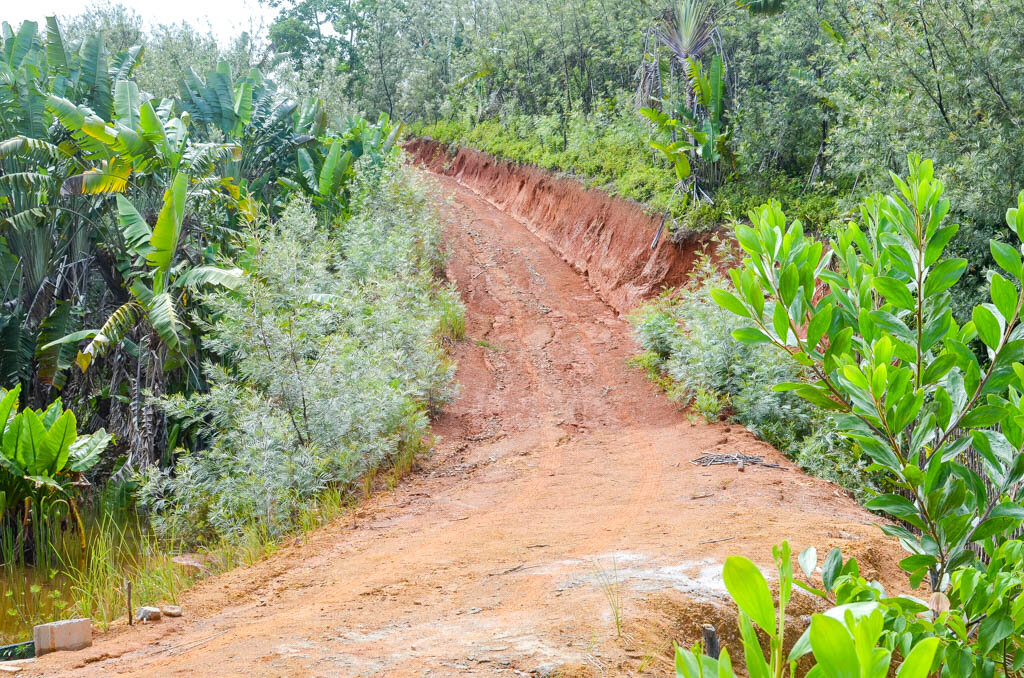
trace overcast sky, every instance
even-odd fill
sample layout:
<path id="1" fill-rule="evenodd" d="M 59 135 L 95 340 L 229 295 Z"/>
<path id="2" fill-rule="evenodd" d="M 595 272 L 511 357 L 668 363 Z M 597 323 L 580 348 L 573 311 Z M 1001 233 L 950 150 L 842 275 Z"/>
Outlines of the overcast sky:
<path id="1" fill-rule="evenodd" d="M 220 40 L 225 40 L 253 26 L 268 25 L 278 11 L 262 5 L 256 0 L 122 0 L 122 4 L 140 14 L 148 26 L 164 23 L 177 23 L 184 20 L 202 29 L 211 28 Z M 78 14 L 93 3 L 80 0 L 0 0 L 0 21 L 7 21 L 16 27 L 24 20 L 36 20 L 42 23 L 47 15 L 65 16 Z"/>

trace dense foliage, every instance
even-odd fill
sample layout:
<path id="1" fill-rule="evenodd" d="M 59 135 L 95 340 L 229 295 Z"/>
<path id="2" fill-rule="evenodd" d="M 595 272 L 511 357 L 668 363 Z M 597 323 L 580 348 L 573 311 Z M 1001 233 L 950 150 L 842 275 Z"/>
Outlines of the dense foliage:
<path id="1" fill-rule="evenodd" d="M 189 580 L 167 553 L 202 543 L 221 568 L 253 559 L 286 531 L 308 528 L 336 515 L 360 479 L 370 488 L 377 470 L 391 465 L 397 478 L 428 446 L 427 417 L 451 397 L 453 370 L 444 342 L 459 338 L 465 325 L 458 296 L 438 281 L 444 265 L 438 224 L 412 176 L 401 168 L 397 139 L 403 127 L 382 114 L 374 124 L 306 94 L 317 89 L 244 34 L 227 49 L 185 24 L 143 33 L 139 16 L 119 6 L 104 6 L 65 22 L 3 24 L 0 36 L 0 564 L 5 570 L 0 637 L 14 637 L 70 607 L 105 624 L 123 611 L 122 581 L 129 577 L 150 600 L 172 599 Z M 281 75 L 280 87 L 256 65 Z"/>
<path id="2" fill-rule="evenodd" d="M 124 8 L 111 8 L 71 21 L 67 38 L 57 20 L 3 27 L 0 54 L 0 386 L 10 389 L 4 405 L 20 400 L 28 407 L 5 423 L 0 520 L 8 527 L 45 523 L 51 494 L 75 512 L 80 473 L 126 480 L 137 470 L 153 468 L 144 496 L 160 527 L 185 520 L 179 538 L 236 536 L 255 520 L 269 537 L 295 526 L 296 515 L 326 487 L 339 492 L 384 463 L 408 462 L 423 446 L 427 410 L 446 400 L 453 371 L 437 340 L 462 326 L 459 300 L 434 282 L 442 263 L 437 227 L 407 175 L 396 170 L 399 124 L 334 117 L 317 98 L 292 99 L 255 67 L 235 76 L 227 59 L 215 60 L 203 75 L 193 68 L 218 51 L 183 56 L 171 90 L 164 74 L 137 78 L 147 43 L 180 50 L 198 35 L 184 27 L 144 37 Z M 100 430 L 83 458 L 68 453 L 74 439 L 76 417 L 86 430 Z M 27 544 L 6 550 L 5 561 L 36 556 Z"/>
<path id="3" fill-rule="evenodd" d="M 839 436 L 832 418 L 790 392 L 772 392 L 771 384 L 803 379 L 806 371 L 799 365 L 780 362 L 772 346 L 743 344 L 731 335 L 744 321 L 716 305 L 710 297 L 711 289 L 731 286 L 719 269 L 734 261 L 726 247 L 719 247 L 717 257 L 704 256 L 698 265 L 694 283 L 685 289 L 671 290 L 637 309 L 631 316 L 637 340 L 644 352 L 633 360 L 683 408 L 692 410 L 711 422 L 724 418 L 743 426 L 784 453 L 811 474 L 841 484 L 862 500 L 870 498 L 878 486 L 867 467 L 869 463 L 857 449 Z"/>
<path id="4" fill-rule="evenodd" d="M 457 296 L 435 283 L 440 264 L 439 229 L 407 173 L 389 168 L 380 186 L 369 184 L 358 191 L 358 214 L 331 231 L 319 227 L 310 205 L 294 201 L 269 231 L 253 231 L 244 238 L 246 281 L 235 293 L 213 293 L 205 300 L 218 319 L 209 329 L 207 341 L 222 363 L 207 363 L 210 390 L 190 397 L 174 396 L 165 402 L 175 420 L 198 423 L 197 434 L 209 443 L 205 450 L 181 456 L 173 470 L 153 470 L 143 492 L 144 503 L 155 511 L 161 532 L 183 538 L 239 536 L 256 521 L 262 533 L 275 536 L 295 527 L 304 508 L 326 488 L 347 488 L 379 467 L 410 459 L 429 444 L 425 439 L 428 408 L 440 406 L 450 398 L 453 370 L 436 338 L 451 335 L 461 326 Z"/>
<path id="5" fill-rule="evenodd" d="M 78 505 L 86 479 L 113 478 L 106 492 L 130 505 L 134 489 L 162 537 L 209 545 L 268 539 L 309 525 L 316 501 L 341 503 L 361 479 L 368 487 L 379 467 L 405 468 L 424 446 L 428 413 L 452 397 L 452 371 L 442 341 L 460 336 L 465 321 L 455 293 L 436 282 L 442 259 L 438 230 L 421 191 L 396 160 L 402 118 L 417 132 L 570 174 L 666 213 L 684 228 L 714 228 L 730 220 L 747 258 L 727 281 L 717 270 L 724 258 L 706 258 L 693 287 L 660 298 L 634 315 L 644 366 L 682 403 L 712 419 L 728 415 L 820 475 L 844 483 L 898 521 L 884 528 L 910 552 L 901 563 L 914 587 L 929 582 L 929 602 L 889 596 L 835 549 L 823 562 L 818 586 L 813 549 L 797 557 L 806 580 L 796 581 L 787 544 L 777 549 L 778 603 L 754 565 L 738 557 L 726 561 L 723 580 L 738 606 L 747 674 L 778 677 L 809 652 L 815 676 L 1017 675 L 1024 666 L 1021 543 L 1011 538 L 1022 523 L 1024 343 L 1020 324 L 1024 198 L 1021 189 L 1024 33 L 1018 5 L 1007 0 L 672 0 L 663 5 L 615 0 L 441 0 L 272 0 L 279 14 L 266 36 L 243 34 L 226 47 L 186 24 L 144 31 L 140 15 L 119 6 L 95 7 L 76 19 L 0 28 L 0 561 L 49 561 L 68 519 L 77 524 L 82 564 L 72 570 L 83 614 L 109 607 L 118 570 L 102 536 L 88 549 Z M 786 608 L 795 585 L 832 605 L 785 654 Z M 707 659 L 698 649 L 676 653 L 679 676 L 734 675 L 729 654 Z"/>
<path id="6" fill-rule="evenodd" d="M 976 559 L 978 548 L 994 549 L 1024 518 L 1019 485 L 1024 473 L 1024 435 L 1020 428 L 1020 394 L 1024 392 L 1024 345 L 1018 323 L 1023 298 L 1014 282 L 1024 277 L 1020 247 L 992 240 L 992 254 L 1009 278 L 992 273 L 989 303 L 974 307 L 970 321 L 960 327 L 951 315 L 949 290 L 963 277 L 967 260 L 943 256 L 958 227 L 944 221 L 951 207 L 929 161 L 911 155 L 907 180 L 892 175 L 899 192 L 864 200 L 859 221 L 852 222 L 825 254 L 822 243 L 804 237 L 800 222 L 788 222 L 776 203 L 750 214 L 752 226 L 737 225 L 737 240 L 750 256 L 730 275 L 736 292 L 714 290 L 715 302 L 748 322 L 732 334 L 743 343 L 775 345 L 811 372 L 811 380 L 782 383 L 775 388 L 792 392 L 816 406 L 834 412 L 840 429 L 863 449 L 904 494 L 885 494 L 871 500 L 867 506 L 889 513 L 918 531 L 892 525 L 884 528 L 913 554 L 900 564 L 911 573 L 915 585 L 927 575 L 933 591 L 946 590 L 953 570 Z M 1006 223 L 1016 237 L 1024 235 L 1024 191 L 1019 206 L 1006 211 Z M 972 447 L 983 461 L 977 470 L 964 463 L 963 455 Z M 980 356 L 968 347 L 976 339 L 984 346 Z M 829 290 L 818 300 L 815 292 L 819 283 Z"/>
<path id="7" fill-rule="evenodd" d="M 1018 7 L 1007 0 L 966 0 L 954 2 L 802 0 L 752 3 L 746 8 L 724 0 L 682 0 L 660 4 L 612 1 L 433 3 L 420 0 L 393 6 L 389 15 L 394 36 L 385 49 L 373 51 L 359 11 L 346 13 L 351 3 L 327 2 L 319 20 L 355 37 L 349 53 L 359 53 L 344 66 L 353 81 L 377 81 L 357 98 L 362 109 L 400 112 L 420 132 L 445 141 L 475 146 L 504 157 L 570 172 L 661 210 L 672 210 L 685 226 L 712 227 L 775 197 L 789 213 L 809 219 L 807 227 L 826 232 L 859 198 L 883 187 L 910 151 L 936 159 L 953 201 L 953 218 L 964 224 L 953 246 L 971 262 L 966 281 L 953 298 L 960 323 L 983 292 L 983 266 L 990 261 L 983 240 L 998 235 L 1002 208 L 1020 189 L 1022 99 L 1019 64 L 1024 43 Z M 673 162 L 650 154 L 650 141 L 665 149 L 677 143 L 685 147 L 692 171 L 677 193 Z M 701 76 L 713 86 L 716 57 L 722 61 L 721 98 L 702 98 Z M 649 107 L 678 125 L 639 124 L 630 111 Z M 280 26 L 315 3 L 288 1 Z M 309 28 L 299 53 L 314 54 L 306 47 L 343 38 L 317 38 Z M 377 91 L 390 72 L 390 99 L 385 102 Z M 678 195 L 688 192 L 697 198 L 684 210 Z M 714 171 L 699 166 L 713 156 Z"/>
<path id="8" fill-rule="evenodd" d="M 1014 675 L 1024 664 L 1024 607 L 1021 603 L 1020 541 L 1013 538 L 1024 517 L 1021 492 L 1024 463 L 1021 404 L 1024 387 L 1024 347 L 1020 327 L 1024 208 L 1024 191 L 1004 217 L 1016 245 L 992 239 L 990 249 L 1001 270 L 989 278 L 990 303 L 975 305 L 969 321 L 959 326 L 950 309 L 951 291 L 963 278 L 968 262 L 944 256 L 959 227 L 945 221 L 951 207 L 930 162 L 911 155 L 907 179 L 891 175 L 897 191 L 864 199 L 859 214 L 825 251 L 822 243 L 805 236 L 799 221 L 789 222 L 776 202 L 750 213 L 750 225 L 737 224 L 736 239 L 748 256 L 730 275 L 734 287 L 711 291 L 716 303 L 745 322 L 732 335 L 744 344 L 772 346 L 808 372 L 806 378 L 776 385 L 776 391 L 793 393 L 822 410 L 833 412 L 837 430 L 864 450 L 895 492 L 875 496 L 866 505 L 899 521 L 881 527 L 910 553 L 901 563 L 915 589 L 926 579 L 932 592 L 927 604 L 912 597 L 888 597 L 881 586 L 861 579 L 854 560 L 844 565 L 836 549 L 822 565 L 823 587 L 800 585 L 835 605 L 825 616 L 816 616 L 785 662 L 813 649 L 817 673 L 842 676 L 857 655 L 882 658 L 896 651 L 906 659 L 899 672 L 964 676 Z M 741 610 L 741 631 L 753 621 L 771 636 L 782 626 L 793 570 L 785 547 L 776 555 L 781 585 L 777 628 L 770 594 L 748 562 L 731 558 L 726 564 L 726 584 Z M 695 676 L 694 664 L 703 661 L 697 653 L 680 652 L 679 675 Z M 759 648 L 745 647 L 748 671 L 763 675 Z M 816 555 L 810 551 L 798 560 L 809 578 L 815 569 Z M 873 658 L 872 675 L 886 675 L 886 669 Z M 770 663 L 781 671 L 781 651 Z"/>

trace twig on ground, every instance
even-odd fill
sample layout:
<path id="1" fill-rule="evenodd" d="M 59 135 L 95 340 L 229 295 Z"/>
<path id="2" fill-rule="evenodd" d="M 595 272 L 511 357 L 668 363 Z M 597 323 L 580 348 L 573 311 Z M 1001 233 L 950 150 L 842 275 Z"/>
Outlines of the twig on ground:
<path id="1" fill-rule="evenodd" d="M 771 468 L 775 468 L 786 470 L 783 466 L 769 462 L 765 462 L 763 457 L 744 454 L 705 454 L 691 461 L 692 465 L 707 466 L 729 464 L 737 464 L 743 470 L 744 465 L 758 465 Z"/>
<path id="2" fill-rule="evenodd" d="M 709 544 L 723 542 L 732 540 L 736 538 L 735 536 L 731 537 L 716 539 L 709 540 L 698 542 L 699 545 Z"/>

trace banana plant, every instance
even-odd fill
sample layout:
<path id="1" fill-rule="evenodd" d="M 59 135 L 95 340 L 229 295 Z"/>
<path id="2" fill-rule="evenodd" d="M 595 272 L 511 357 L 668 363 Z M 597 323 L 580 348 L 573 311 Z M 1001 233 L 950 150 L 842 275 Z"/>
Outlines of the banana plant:
<path id="1" fill-rule="evenodd" d="M 137 85 L 130 81 L 118 81 L 115 93 L 115 106 L 117 113 L 112 122 L 102 120 L 87 108 L 55 95 L 47 96 L 47 107 L 71 134 L 76 157 L 80 157 L 85 170 L 64 180 L 60 188 L 63 196 L 91 194 L 109 195 L 126 192 L 130 175 L 135 174 L 134 189 L 162 183 L 179 171 L 187 170 L 195 177 L 214 175 L 220 161 L 240 158 L 241 147 L 234 143 L 195 143 L 189 140 L 190 117 L 187 113 L 172 117 L 168 108 L 154 109 L 151 100 L 141 101 Z M 230 197 L 230 190 L 223 193 Z"/>
<path id="2" fill-rule="evenodd" d="M 690 179 L 695 196 L 712 190 L 725 180 L 725 166 L 732 163 L 731 141 L 732 132 L 724 116 L 724 62 L 719 55 L 712 57 L 710 70 L 706 73 L 700 63 L 692 58 L 687 60 L 688 88 L 694 95 L 687 98 L 688 104 L 678 106 L 674 117 L 656 108 L 643 108 L 639 112 L 650 120 L 662 135 L 672 140 L 667 142 L 651 141 L 651 147 L 662 153 L 673 166 L 680 182 Z"/>
<path id="3" fill-rule="evenodd" d="M 91 339 L 80 351 L 75 361 L 83 372 L 112 346 L 126 339 L 140 322 L 149 327 L 163 345 L 166 354 L 174 358 L 174 364 L 181 364 L 191 347 L 191 332 L 185 314 L 187 292 L 206 285 L 234 288 L 242 281 L 241 269 L 225 269 L 209 265 L 189 266 L 187 262 L 178 262 L 187 200 L 187 176 L 180 172 L 164 195 L 163 205 L 152 231 L 133 203 L 118 195 L 118 222 L 125 239 L 136 253 L 145 259 L 145 272 L 135 277 L 128 286 L 132 298 L 116 309 L 100 328 L 72 333 L 53 342 L 45 348 Z"/>
<path id="4" fill-rule="evenodd" d="M 374 176 L 373 171 L 383 166 L 383 161 L 394 149 L 402 128 L 401 123 L 393 124 L 386 114 L 382 114 L 375 125 L 371 125 L 362 120 L 347 119 L 347 128 L 325 144 L 304 146 L 297 151 L 297 174 L 279 177 L 278 183 L 288 191 L 311 196 L 312 202 L 330 214 L 342 214 L 348 207 L 348 184 L 355 175 L 354 164 L 356 160 L 362 159 L 370 177 Z"/>
<path id="5" fill-rule="evenodd" d="M 690 86 L 696 94 L 696 103 L 703 108 L 703 113 L 696 107 L 690 110 L 680 107 L 679 112 L 686 122 L 687 129 L 694 138 L 696 155 L 707 163 L 716 163 L 729 157 L 729 142 L 731 138 L 731 130 L 727 128 L 724 118 L 724 64 L 721 56 L 715 55 L 712 59 L 710 70 L 706 75 L 701 64 L 691 59 L 689 63 Z"/>
<path id="6" fill-rule="evenodd" d="M 192 125 L 201 138 L 211 138 L 216 132 L 236 142 L 241 149 L 238 155 L 222 166 L 221 175 L 231 178 L 243 196 L 254 196 L 269 204 L 273 203 L 272 189 L 277 186 L 277 178 L 294 172 L 294 158 L 297 150 L 315 144 L 317 138 L 326 133 L 328 124 L 327 115 L 322 102 L 311 97 L 299 102 L 279 98 L 274 83 L 255 69 L 233 81 L 228 63 L 222 62 L 204 78 L 190 70 L 179 82 L 181 109 L 191 116 Z"/>
<path id="7" fill-rule="evenodd" d="M 0 390 L 0 519 L 13 511 L 24 510 L 23 525 L 27 522 L 30 511 L 35 510 L 37 518 L 46 515 L 45 507 L 51 499 L 60 498 L 67 502 L 77 522 L 84 550 L 84 533 L 75 500 L 75 477 L 96 464 L 113 438 L 102 429 L 91 435 L 78 436 L 76 418 L 70 410 L 64 410 L 59 397 L 45 410 L 24 409 L 19 412 L 20 385 L 8 391 Z"/>
<path id="8" fill-rule="evenodd" d="M 71 46 L 66 44 L 54 17 L 48 17 L 43 35 L 35 22 L 24 22 L 16 33 L 5 25 L 0 38 L 0 228 L 4 241 L 0 256 L 14 255 L 18 263 L 17 274 L 0 289 L 0 331 L 3 347 L 0 351 L 0 383 L 10 386 L 17 383 L 63 386 L 68 357 L 66 348 L 43 350 L 44 345 L 81 327 L 80 301 L 84 297 L 92 243 L 106 207 L 102 198 L 87 199 L 70 206 L 59 198 L 69 195 L 97 195 L 126 189 L 132 163 L 107 151 L 105 144 L 111 143 L 110 123 L 130 108 L 123 105 L 131 93 L 126 85 L 142 54 L 138 47 L 111 56 L 97 33 Z M 62 115 L 75 117 L 78 126 L 58 124 L 52 106 L 62 103 Z"/>

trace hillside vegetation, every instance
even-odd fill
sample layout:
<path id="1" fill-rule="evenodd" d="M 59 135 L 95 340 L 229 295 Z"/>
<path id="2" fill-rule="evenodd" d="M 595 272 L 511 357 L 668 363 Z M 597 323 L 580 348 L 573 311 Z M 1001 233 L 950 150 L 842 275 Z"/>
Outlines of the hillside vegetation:
<path id="1" fill-rule="evenodd" d="M 1024 190 L 1024 18 L 1014 0 L 668 0 L 663 4 L 625 0 L 275 0 L 272 25 L 224 44 L 186 23 L 145 28 L 142 16 L 118 4 L 87 7 L 79 16 L 0 26 L 0 540 L 2 638 L 21 639 L 35 622 L 76 613 L 105 624 L 122 614 L 126 579 L 148 600 L 174 600 L 191 580 L 171 557 L 197 549 L 210 572 L 257 560 L 283 537 L 325 523 L 383 482 L 394 484 L 430 446 L 429 421 L 456 393 L 447 348 L 466 331 L 457 291 L 441 281 L 445 258 L 431 197 L 401 158 L 405 130 L 560 172 L 663 213 L 676 246 L 695 230 L 714 230 L 722 244 L 702 257 L 686 290 L 669 290 L 632 315 L 642 353 L 634 360 L 694 418 L 734 420 L 783 450 L 806 469 L 847 486 L 870 509 L 891 519 L 880 528 L 908 552 L 900 564 L 914 597 L 891 595 L 836 548 L 820 562 L 814 546 L 794 556 L 785 540 L 775 550 L 777 594 L 750 560 L 738 555 L 725 561 L 722 581 L 738 607 L 745 675 L 779 678 L 813 654 L 812 677 L 1020 676 L 1024 664 L 1024 390 Z M 679 677 L 734 676 L 733 657 L 701 646 L 674 651 Z M 828 607 L 789 650 L 786 609 L 795 585 Z"/>
<path id="2" fill-rule="evenodd" d="M 146 47 L 183 49 L 195 35 L 185 27 L 140 36 L 125 29 L 126 11 L 106 9 L 99 27 L 90 13 L 70 22 L 3 24 L 0 61 L 0 421 L 5 424 L 0 470 L 0 562 L 5 568 L 2 637 L 19 637 L 35 622 L 68 607 L 104 623 L 120 613 L 120 581 L 127 576 L 151 600 L 174 599 L 188 578 L 168 561 L 175 552 L 202 546 L 229 564 L 256 556 L 286 532 L 310 528 L 334 515 L 382 469 L 394 466 L 397 478 L 426 447 L 427 417 L 451 397 L 453 371 L 441 341 L 458 337 L 464 324 L 458 296 L 440 282 L 444 261 L 438 225 L 419 185 L 400 164 L 397 122 L 332 115 L 321 100 L 275 84 L 270 76 L 230 51 L 200 75 L 203 49 L 175 74 L 176 93 L 166 86 L 165 62 L 147 70 Z"/>

